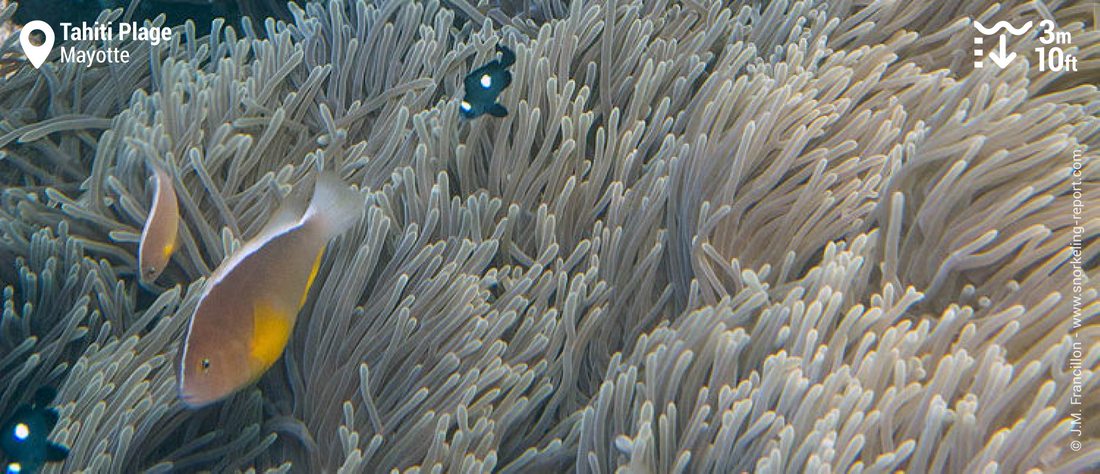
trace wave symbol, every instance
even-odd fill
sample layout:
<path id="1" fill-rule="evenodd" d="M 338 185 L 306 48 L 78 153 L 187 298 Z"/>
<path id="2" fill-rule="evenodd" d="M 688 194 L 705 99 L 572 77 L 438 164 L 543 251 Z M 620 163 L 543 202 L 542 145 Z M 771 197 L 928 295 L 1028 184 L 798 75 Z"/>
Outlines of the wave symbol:
<path id="1" fill-rule="evenodd" d="M 976 21 L 974 23 L 975 28 L 984 35 L 992 35 L 1003 29 L 1015 36 L 1022 35 L 1031 29 L 1032 21 L 1029 21 L 1020 28 L 1014 28 L 1011 24 L 1006 21 L 1000 21 L 994 24 L 992 28 L 985 28 L 980 22 Z"/>

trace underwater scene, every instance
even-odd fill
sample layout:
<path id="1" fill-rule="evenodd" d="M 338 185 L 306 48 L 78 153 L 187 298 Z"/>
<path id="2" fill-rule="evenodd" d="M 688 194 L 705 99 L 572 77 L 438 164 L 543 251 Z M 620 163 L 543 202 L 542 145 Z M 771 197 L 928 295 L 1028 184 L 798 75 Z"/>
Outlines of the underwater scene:
<path id="1" fill-rule="evenodd" d="M 0 0 L 0 474 L 53 473 L 961 473 L 1100 474 L 1100 0 L 426 0 Z"/>

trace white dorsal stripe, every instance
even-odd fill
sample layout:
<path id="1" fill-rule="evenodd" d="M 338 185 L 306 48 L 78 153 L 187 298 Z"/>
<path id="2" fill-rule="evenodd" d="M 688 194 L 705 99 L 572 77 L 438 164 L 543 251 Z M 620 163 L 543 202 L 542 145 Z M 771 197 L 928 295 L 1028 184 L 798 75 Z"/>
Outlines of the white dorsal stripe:
<path id="1" fill-rule="evenodd" d="M 224 265 L 220 265 L 211 275 L 202 296 L 203 297 L 215 286 L 222 282 L 226 274 L 228 274 L 248 256 L 254 253 L 271 241 L 301 227 L 306 220 L 304 217 L 296 221 L 280 225 L 273 223 L 272 229 L 263 229 L 254 239 L 247 241 L 235 252 L 225 260 Z"/>
<path id="2" fill-rule="evenodd" d="M 154 195 L 149 218 L 150 221 L 157 216 L 158 211 L 163 192 L 164 186 L 162 172 L 158 169 L 154 174 Z"/>
<path id="3" fill-rule="evenodd" d="M 163 179 L 163 172 L 158 168 L 154 167 L 154 189 L 153 200 L 143 228 L 141 237 L 139 243 L 139 267 L 144 263 L 143 253 L 145 252 L 146 240 L 152 224 L 159 215 L 159 209 L 164 187 Z M 144 268 L 139 268 L 139 272 L 144 271 Z"/>

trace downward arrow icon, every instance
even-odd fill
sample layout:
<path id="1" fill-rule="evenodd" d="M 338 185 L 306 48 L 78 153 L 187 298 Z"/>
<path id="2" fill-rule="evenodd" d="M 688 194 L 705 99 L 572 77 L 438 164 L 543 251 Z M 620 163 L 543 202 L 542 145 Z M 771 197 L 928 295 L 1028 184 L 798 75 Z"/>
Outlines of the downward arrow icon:
<path id="1" fill-rule="evenodd" d="M 1017 56 L 1015 52 L 1009 53 L 1006 50 L 1006 35 L 1002 33 L 999 37 L 999 49 L 990 52 L 988 56 L 996 65 L 1003 69 L 1007 67 L 1015 58 Z"/>

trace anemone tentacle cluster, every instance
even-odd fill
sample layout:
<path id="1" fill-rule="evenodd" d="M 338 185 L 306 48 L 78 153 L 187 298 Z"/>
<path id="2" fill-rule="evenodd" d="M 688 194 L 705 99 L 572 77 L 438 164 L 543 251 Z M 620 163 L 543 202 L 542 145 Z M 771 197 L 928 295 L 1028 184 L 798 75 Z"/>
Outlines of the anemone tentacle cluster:
<path id="1" fill-rule="evenodd" d="M 118 44 L 140 60 L 116 66 L 22 65 L 0 80 L 0 255 L 4 305 L 0 328 L 0 408 L 24 404 L 38 384 L 57 384 L 60 421 L 51 439 L 72 447 L 67 461 L 46 471 L 383 472 L 1086 472 L 1100 466 L 1100 422 L 1075 435 L 1072 414 L 1100 409 L 1100 318 L 1096 263 L 1100 255 L 1100 35 L 1089 0 L 923 2 L 642 0 L 493 2 L 333 0 L 290 7 L 292 21 L 214 22 L 207 37 L 185 23 L 166 45 Z M 291 188 L 324 168 L 369 192 L 364 221 L 330 245 L 283 358 L 258 384 L 209 409 L 187 410 L 176 399 L 175 353 L 210 270 L 257 232 Z M 974 21 L 1020 23 L 1046 17 L 1072 34 L 1077 73 L 1043 71 L 1022 56 L 1005 68 L 974 68 Z M 137 286 L 137 241 L 152 198 L 146 161 L 163 160 L 176 185 L 182 222 L 174 261 L 151 291 Z M 464 74 L 493 57 L 499 43 L 516 51 L 512 85 L 499 97 L 509 116 L 461 121 L 458 108 Z M 1082 221 L 1073 222 L 1073 179 L 1085 184 Z M 1038 34 L 1013 39 L 1015 51 L 1034 51 Z M 117 21 L 123 11 L 103 11 L 99 21 Z M 0 61 L 18 54 L 1 42 Z"/>

